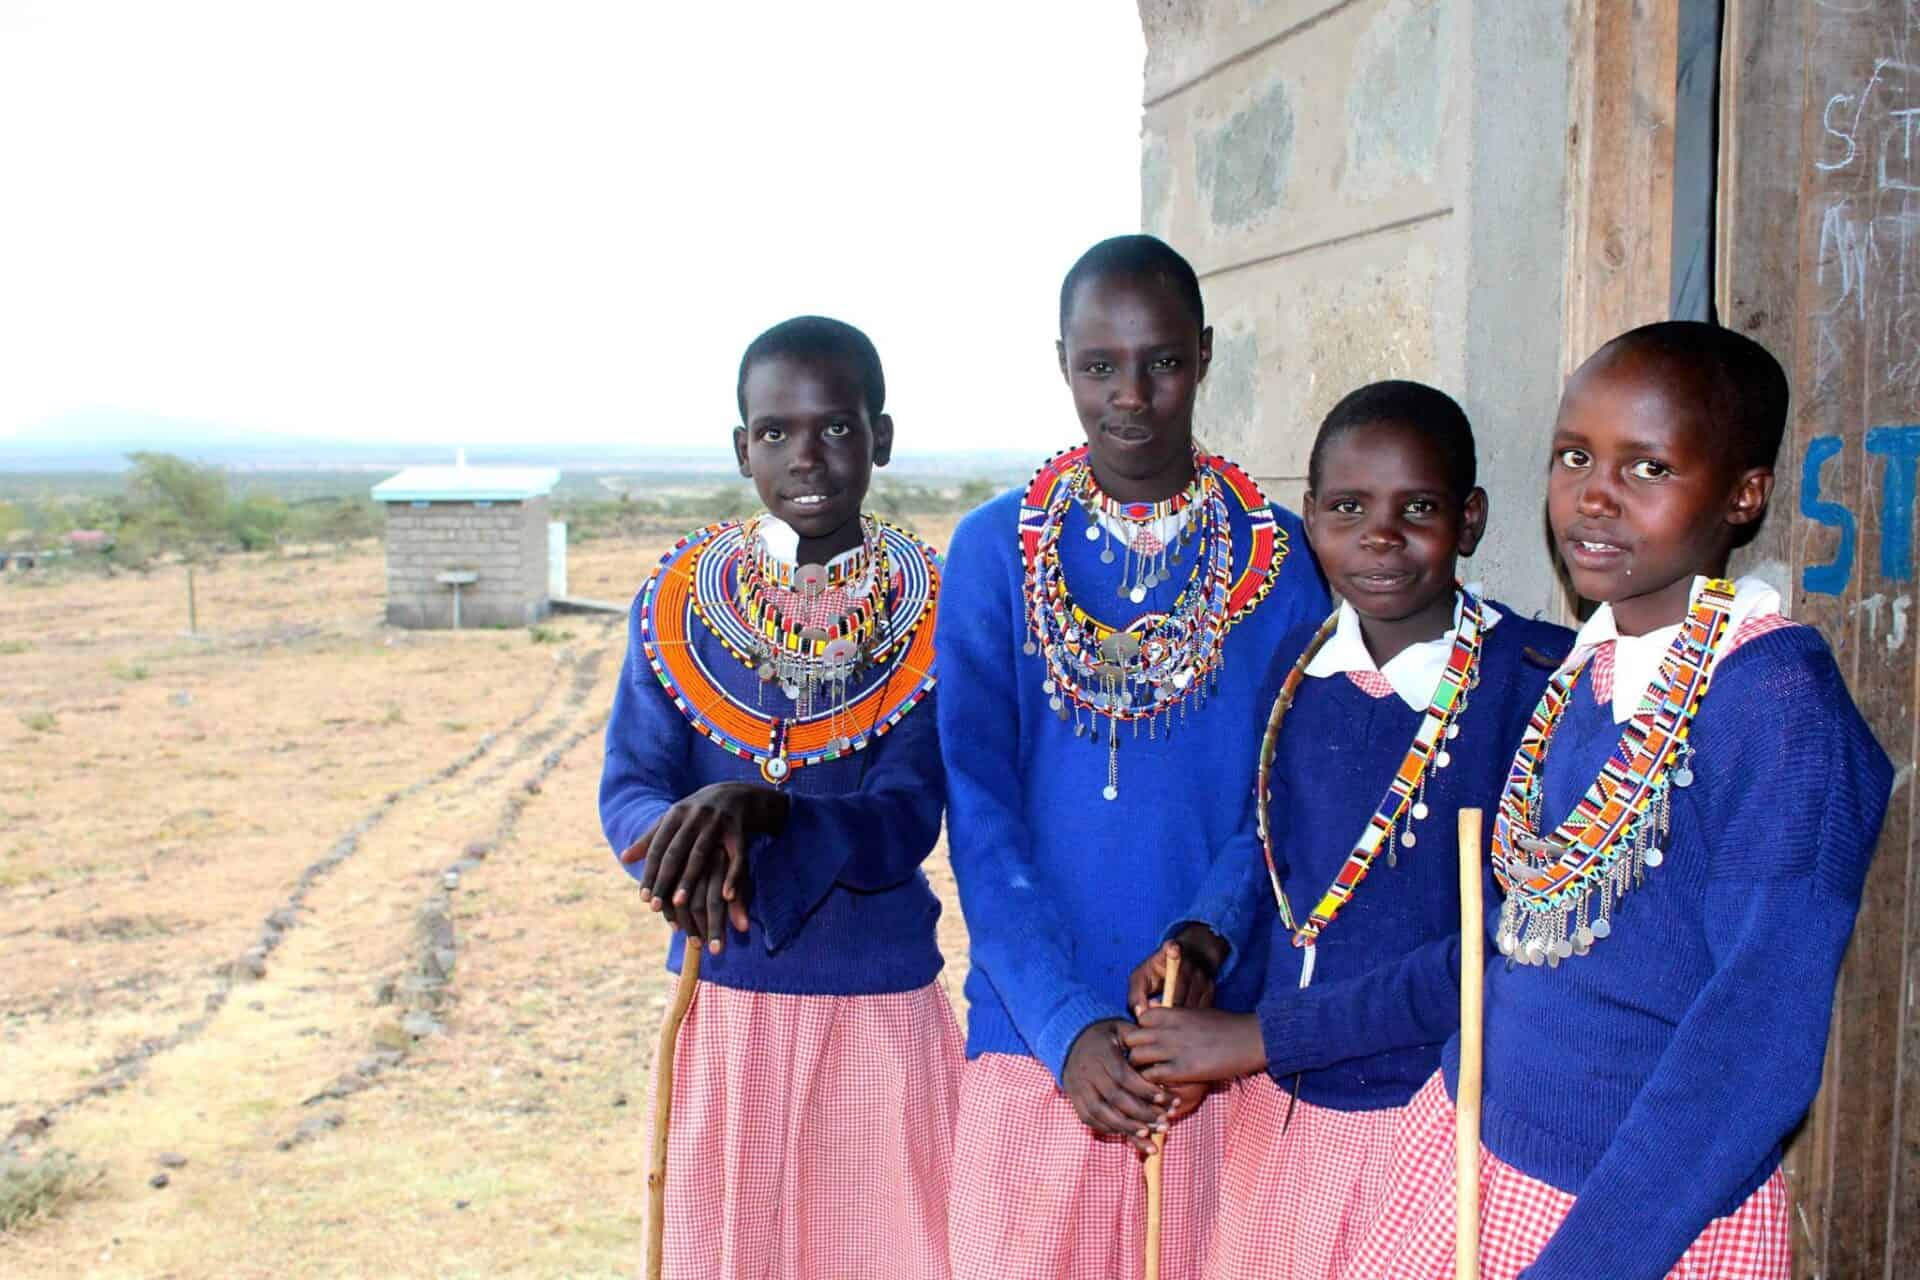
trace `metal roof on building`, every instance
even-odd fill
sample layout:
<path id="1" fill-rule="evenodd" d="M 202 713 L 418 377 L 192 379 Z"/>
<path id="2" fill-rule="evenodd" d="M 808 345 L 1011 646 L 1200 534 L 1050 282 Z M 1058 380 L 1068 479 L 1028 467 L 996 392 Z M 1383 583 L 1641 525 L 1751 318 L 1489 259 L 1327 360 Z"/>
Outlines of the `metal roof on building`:
<path id="1" fill-rule="evenodd" d="M 489 466 L 438 465 L 410 467 L 372 487 L 371 498 L 383 502 L 453 501 L 522 501 L 548 494 L 558 482 L 559 470 L 552 468 Z"/>

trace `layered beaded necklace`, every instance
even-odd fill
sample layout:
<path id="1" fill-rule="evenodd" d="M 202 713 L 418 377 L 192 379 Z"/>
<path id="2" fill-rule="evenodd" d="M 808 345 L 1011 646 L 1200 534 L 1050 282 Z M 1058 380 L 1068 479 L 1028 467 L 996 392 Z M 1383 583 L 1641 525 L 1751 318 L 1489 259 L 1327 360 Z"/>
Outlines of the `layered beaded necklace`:
<path id="1" fill-rule="evenodd" d="M 1261 745 L 1256 785 L 1257 827 L 1280 917 L 1295 946 L 1306 948 L 1301 987 L 1310 983 L 1314 942 L 1351 898 L 1384 848 L 1390 868 L 1397 864 L 1396 844 L 1409 849 L 1418 843 L 1414 823 L 1429 817 L 1425 794 L 1430 772 L 1451 765 L 1449 745 L 1459 734 L 1470 691 L 1478 685 L 1484 621 L 1483 605 L 1476 595 L 1460 587 L 1460 618 L 1448 659 L 1409 746 L 1360 837 L 1306 921 L 1297 923 L 1277 872 L 1269 825 L 1271 769 L 1282 725 L 1312 661 L 1337 628 L 1340 612 L 1330 615 L 1295 662 L 1273 704 Z"/>
<path id="2" fill-rule="evenodd" d="M 1118 539 L 1125 560 L 1115 594 L 1137 604 L 1144 602 L 1146 592 L 1171 577 L 1172 566 L 1179 564 L 1190 549 L 1194 525 L 1189 516 L 1206 493 L 1201 471 L 1196 465 L 1195 478 L 1185 491 L 1163 501 L 1122 503 L 1099 490 L 1089 467 L 1081 470 L 1073 492 L 1088 516 L 1084 535 L 1089 542 L 1105 542 L 1098 557 L 1103 564 L 1113 564 L 1117 558 L 1113 543 Z"/>
<path id="3" fill-rule="evenodd" d="M 1662 842 L 1670 828 L 1671 790 L 1693 784 L 1691 726 L 1716 666 L 1733 607 L 1735 586 L 1727 579 L 1711 579 L 1702 588 L 1607 764 L 1565 821 L 1542 838 L 1542 764 L 1586 660 L 1554 675 L 1533 714 L 1514 760 L 1494 823 L 1491 852 L 1496 879 L 1506 895 L 1495 940 L 1511 963 L 1557 967 L 1562 960 L 1587 953 L 1611 932 L 1617 903 L 1665 860 Z"/>
<path id="4" fill-rule="evenodd" d="M 767 783 L 780 786 L 799 768 L 843 758 L 885 733 L 921 701 L 934 684 L 932 619 L 939 564 L 931 548 L 891 525 L 864 516 L 862 548 L 830 565 L 791 566 L 768 552 L 756 523 L 723 522 L 681 538 L 642 589 L 639 610 L 642 646 L 656 678 L 692 727 L 732 755 L 755 762 Z M 739 666 L 725 673 L 712 659 L 719 655 L 756 673 L 753 698 L 736 695 Z M 693 641 L 696 617 L 724 653 L 712 656 Z"/>
<path id="5" fill-rule="evenodd" d="M 874 637 L 883 627 L 887 591 L 875 587 L 892 581 L 886 547 L 874 517 L 862 516 L 862 546 L 830 564 L 791 564 L 774 555 L 761 537 L 758 517 L 746 525 L 734 589 L 741 613 L 756 633 L 754 651 L 744 657 L 765 685 L 777 682 L 802 716 L 811 715 L 821 694 L 834 709 L 844 708 L 847 686 L 867 665 Z"/>
<path id="6" fill-rule="evenodd" d="M 1118 796 L 1119 725 L 1130 723 L 1136 738 L 1144 722 L 1150 739 L 1171 731 L 1176 714 L 1183 719 L 1189 699 L 1202 700 L 1217 684 L 1225 636 L 1233 625 L 1264 598 L 1287 553 L 1287 541 L 1257 485 L 1232 462 L 1195 450 L 1193 483 L 1183 495 L 1159 504 L 1121 504 L 1100 493 L 1083 445 L 1056 455 L 1039 469 L 1025 495 L 1019 524 L 1025 572 L 1026 654 L 1042 656 L 1047 672 L 1041 686 L 1052 711 L 1097 745 L 1104 720 L 1108 761 L 1105 799 Z M 1075 598 L 1066 580 L 1060 546 L 1076 506 L 1085 512 L 1088 539 L 1099 542 L 1103 528 L 1117 524 L 1127 559 L 1116 594 L 1138 605 L 1192 551 L 1187 581 L 1167 612 L 1147 612 L 1118 627 L 1101 621 Z M 1252 537 L 1247 562 L 1235 577 L 1229 501 L 1244 511 Z M 1177 545 L 1169 546 L 1165 531 L 1177 521 Z M 1105 564 L 1116 559 L 1110 544 L 1100 557 Z"/>

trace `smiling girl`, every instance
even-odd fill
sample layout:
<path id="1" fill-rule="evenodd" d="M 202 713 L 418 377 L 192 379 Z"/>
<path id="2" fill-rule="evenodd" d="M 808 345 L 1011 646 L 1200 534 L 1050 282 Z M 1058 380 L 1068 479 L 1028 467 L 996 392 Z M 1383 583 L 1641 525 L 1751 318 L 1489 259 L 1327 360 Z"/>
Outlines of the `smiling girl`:
<path id="1" fill-rule="evenodd" d="M 863 333 L 835 320 L 805 316 L 773 327 L 750 344 L 740 364 L 735 456 L 767 509 L 754 519 L 713 524 L 682 539 L 642 588 L 632 612 L 631 641 L 608 726 L 600 805 L 606 835 L 648 902 L 677 928 L 668 963 L 677 972 L 687 940 L 710 951 L 676 1049 L 665 1242 L 666 1275 L 685 1278 L 945 1280 L 947 1173 L 961 1040 L 948 1002 L 938 987 L 937 902 L 919 868 L 937 839 L 944 796 L 933 707 L 933 616 L 939 565 L 932 548 L 860 511 L 874 466 L 887 463 L 894 439 L 878 354 Z"/>
<path id="2" fill-rule="evenodd" d="M 1492 830 L 1492 870 L 1506 896 L 1492 924 L 1498 949 L 1486 982 L 1480 1273 L 1491 1280 L 1591 1277 L 1783 1280 L 1790 1272 L 1788 1200 L 1779 1158 L 1819 1084 L 1834 989 L 1891 786 L 1891 766 L 1859 715 L 1820 634 L 1783 618 L 1778 593 L 1756 578 L 1726 579 L 1729 554 L 1764 518 L 1786 419 L 1787 381 L 1777 362 L 1753 341 L 1711 325 L 1676 322 L 1641 327 L 1604 346 L 1570 380 L 1552 435 L 1548 504 L 1552 535 L 1580 596 L 1601 602 L 1536 707 L 1511 767 Z M 1386 1203 L 1351 1268 L 1354 1276 L 1437 1279 L 1453 1275 L 1453 1110 L 1458 1040 L 1404 1114 Z"/>
<path id="3" fill-rule="evenodd" d="M 1293 515 L 1272 506 L 1240 467 L 1195 445 L 1194 400 L 1213 354 L 1193 267 L 1163 241 L 1137 234 L 1100 242 L 1070 269 L 1061 288 L 1057 359 L 1085 441 L 1046 461 L 1029 484 L 969 513 L 955 532 L 939 630 L 944 679 L 940 728 L 951 797 L 949 848 L 970 932 L 968 1047 L 958 1120 L 952 1237 L 956 1280 L 1105 1280 L 1142 1273 L 1145 1191 L 1140 1158 L 1171 1097 L 1128 1065 L 1117 1031 L 1128 1022 L 1128 969 L 1194 895 L 1216 852 L 1229 841 L 1259 857 L 1234 821 L 1251 781 L 1258 726 L 1253 701 L 1271 646 L 1296 622 L 1325 614 L 1326 594 Z M 1214 1209 L 1222 1108 L 1214 1104 L 1182 1123 L 1167 1141 L 1164 1275 L 1185 1280 L 1195 1273 Z M 1255 903 L 1236 903 L 1230 916 L 1194 925 L 1188 980 L 1246 1006 L 1260 966 L 1246 961 Z"/>
<path id="4" fill-rule="evenodd" d="M 1474 438 L 1464 411 L 1446 394 L 1415 382 L 1388 381 L 1357 389 L 1329 411 L 1312 448 L 1304 513 L 1310 544 L 1342 604 L 1328 618 L 1295 628 L 1274 653 L 1264 690 L 1261 795 L 1249 798 L 1242 824 L 1263 836 L 1269 857 L 1222 869 L 1231 892 L 1279 897 L 1265 990 L 1254 1013 L 1142 1006 L 1139 1027 L 1121 1032 L 1133 1063 L 1149 1081 L 1168 1085 L 1232 1081 L 1220 1212 L 1203 1274 L 1216 1280 L 1336 1280 L 1381 1200 L 1397 1120 L 1458 1025 L 1459 893 L 1451 836 L 1459 807 L 1493 805 L 1529 711 L 1572 636 L 1566 629 L 1528 620 L 1458 584 L 1457 561 L 1475 551 L 1487 523 L 1487 494 L 1477 486 Z M 1219 915 L 1204 899 L 1191 914 Z"/>

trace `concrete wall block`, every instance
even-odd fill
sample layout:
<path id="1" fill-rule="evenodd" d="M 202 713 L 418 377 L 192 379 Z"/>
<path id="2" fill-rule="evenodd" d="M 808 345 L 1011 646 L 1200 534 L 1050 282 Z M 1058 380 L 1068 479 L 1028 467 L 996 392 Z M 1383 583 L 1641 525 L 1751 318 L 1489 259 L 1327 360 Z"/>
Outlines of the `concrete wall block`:
<path id="1" fill-rule="evenodd" d="M 1286 79 L 1276 77 L 1261 86 L 1257 94 L 1217 122 L 1196 124 L 1193 135 L 1194 163 L 1203 210 L 1215 229 L 1235 229 L 1265 221 L 1287 209 L 1288 183 L 1293 160 L 1296 109 Z"/>
<path id="2" fill-rule="evenodd" d="M 1247 51 L 1295 37 L 1329 10 L 1340 7 L 1336 0 L 1137 0 L 1140 19 L 1148 46 L 1144 70 L 1145 99 L 1151 102 Z"/>
<path id="3" fill-rule="evenodd" d="M 1147 233 L 1166 238 L 1171 234 L 1169 224 L 1172 215 L 1173 173 L 1169 143 L 1164 134 L 1155 131 L 1149 126 L 1143 126 L 1141 169 L 1141 229 Z"/>
<path id="4" fill-rule="evenodd" d="M 1195 411 L 1196 438 L 1209 449 L 1242 462 L 1260 453 L 1264 436 L 1264 417 L 1260 392 L 1263 375 L 1258 335 L 1252 313 L 1240 307 L 1231 318 L 1221 316 L 1217 308 L 1211 318 L 1215 329 L 1213 359 L 1199 390 Z"/>
<path id="5" fill-rule="evenodd" d="M 1364 0 L 1356 5 L 1324 7 L 1323 17 L 1237 61 L 1219 63 L 1206 77 L 1157 102 L 1150 90 L 1143 128 L 1143 223 L 1187 253 L 1203 276 L 1273 257 L 1310 251 L 1329 242 L 1440 215 L 1453 206 L 1459 189 L 1468 102 L 1450 87 L 1461 70 L 1452 14 L 1457 0 Z"/>
<path id="6" fill-rule="evenodd" d="M 1458 386 L 1457 357 L 1436 348 L 1434 317 L 1453 235 L 1443 222 L 1426 224 L 1230 273 L 1207 283 L 1208 306 L 1215 323 L 1215 354 L 1196 409 L 1196 432 L 1205 444 L 1238 460 L 1256 475 L 1284 482 L 1271 496 L 1296 508 L 1313 435 L 1329 407 L 1348 392 L 1376 379 L 1410 377 L 1445 387 Z"/>
<path id="7" fill-rule="evenodd" d="M 1349 198 L 1369 199 L 1388 194 L 1403 183 L 1433 184 L 1438 180 L 1443 123 L 1446 119 L 1454 60 L 1450 46 L 1449 4 L 1394 0 L 1371 17 L 1356 43 L 1345 111 L 1347 167 L 1341 182 Z"/>
<path id="8" fill-rule="evenodd" d="M 1471 572 L 1517 608 L 1552 611 L 1557 601 L 1539 544 L 1545 439 L 1561 377 L 1566 242 L 1569 13 L 1567 4 L 1447 0 L 1138 0 L 1148 47 L 1141 161 L 1143 225 L 1185 251 L 1201 273 L 1216 351 L 1195 417 L 1201 440 L 1244 463 L 1278 500 L 1297 506 L 1313 430 L 1328 407 L 1353 387 L 1386 377 L 1418 377 L 1456 394 L 1474 422 L 1494 518 Z"/>
<path id="9" fill-rule="evenodd" d="M 453 593 L 436 575 L 450 571 L 474 572 L 479 580 L 461 591 L 462 624 L 471 628 L 525 626 L 546 616 L 546 528 L 550 504 L 541 499 L 528 503 L 478 507 L 470 503 L 437 503 L 426 511 L 390 511 L 387 532 L 388 621 L 394 625 L 438 630 L 451 626 Z"/>

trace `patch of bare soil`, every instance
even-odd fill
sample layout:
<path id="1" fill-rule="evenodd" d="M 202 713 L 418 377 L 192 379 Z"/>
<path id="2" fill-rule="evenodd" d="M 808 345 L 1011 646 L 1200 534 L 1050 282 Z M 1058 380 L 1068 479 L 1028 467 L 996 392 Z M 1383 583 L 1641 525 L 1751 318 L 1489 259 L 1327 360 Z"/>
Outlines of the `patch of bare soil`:
<path id="1" fill-rule="evenodd" d="M 383 561 L 377 547 L 318 559 L 235 558 L 196 576 L 201 634 L 187 636 L 184 571 L 52 583 L 0 578 L 0 1044 L 0 1159 L 66 1149 L 105 1173 L 89 1194 L 57 1216 L 0 1239 L 0 1272 L 10 1276 L 630 1276 L 640 1263 L 646 1153 L 642 1109 L 666 987 L 660 961 L 667 936 L 606 853 L 594 809 L 604 720 L 625 645 L 623 617 L 557 616 L 538 631 L 401 632 L 382 623 Z M 625 601 L 663 548 L 605 541 L 572 549 L 571 586 L 577 595 Z M 928 868 L 948 904 L 942 946 L 963 957 L 964 935 L 942 849 Z"/>

